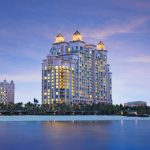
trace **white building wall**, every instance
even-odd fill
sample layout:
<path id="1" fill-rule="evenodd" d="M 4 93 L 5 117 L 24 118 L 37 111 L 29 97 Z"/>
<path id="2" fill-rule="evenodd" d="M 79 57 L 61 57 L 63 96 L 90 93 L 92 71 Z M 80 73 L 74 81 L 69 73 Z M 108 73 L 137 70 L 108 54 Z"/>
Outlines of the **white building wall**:
<path id="1" fill-rule="evenodd" d="M 88 104 L 97 103 L 112 103 L 111 88 L 111 74 L 109 70 L 109 66 L 107 63 L 107 51 L 105 50 L 97 50 L 95 46 L 85 45 L 85 42 L 81 41 L 72 42 L 72 41 L 68 43 L 66 42 L 55 44 L 54 44 L 50 51 L 50 53 L 47 57 L 43 62 L 42 69 L 44 70 L 45 65 L 48 69 L 49 64 L 50 65 L 54 67 L 57 66 L 65 66 L 69 68 L 70 69 L 74 69 L 74 96 L 72 96 L 72 86 L 71 88 L 72 82 L 72 73 L 70 73 L 70 82 L 69 99 L 67 96 L 67 89 L 64 90 L 65 94 L 64 96 L 65 102 L 76 103 L 90 103 Z M 49 90 L 53 93 L 50 94 L 53 95 L 53 99 L 56 100 L 56 93 L 55 88 Z M 43 103 L 45 103 L 44 96 L 44 90 L 42 87 L 42 99 Z M 98 65 L 102 65 L 102 70 L 99 70 L 100 66 L 96 67 L 96 63 L 98 63 Z M 59 87 L 58 94 L 58 99 L 60 99 L 60 93 L 61 91 Z M 44 84 L 44 76 L 42 73 L 42 84 Z M 98 82 L 97 92 L 95 86 Z M 60 72 L 59 71 L 58 76 L 60 76 Z M 96 77 L 97 75 L 98 80 L 97 82 Z M 59 79 L 59 84 L 60 82 L 60 77 Z M 91 59 L 91 61 L 88 60 Z M 102 64 L 99 63 L 102 62 Z M 52 88 L 51 85 L 50 88 Z M 91 81 L 89 80 L 92 79 Z"/>

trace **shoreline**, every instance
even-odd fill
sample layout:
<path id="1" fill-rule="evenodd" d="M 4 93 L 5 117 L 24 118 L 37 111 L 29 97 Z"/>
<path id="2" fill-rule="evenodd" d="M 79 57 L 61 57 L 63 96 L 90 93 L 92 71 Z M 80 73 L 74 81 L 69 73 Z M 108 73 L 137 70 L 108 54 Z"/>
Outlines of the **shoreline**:
<path id="1" fill-rule="evenodd" d="M 23 116 L 0 116 L 0 122 L 5 122 L 22 121 L 30 121 L 28 122 L 35 121 L 58 121 L 62 122 L 77 121 L 126 121 L 130 120 L 132 121 L 137 120 L 141 121 L 140 120 L 150 121 L 150 117 L 135 117 L 119 116 L 114 116 L 102 115 L 104 116 L 100 115 L 79 115 L 73 116 L 75 115 L 69 116 L 71 115 L 61 116 L 50 116 L 46 115 L 48 116 L 36 115 L 23 115 L 25 116 L 21 115 Z"/>

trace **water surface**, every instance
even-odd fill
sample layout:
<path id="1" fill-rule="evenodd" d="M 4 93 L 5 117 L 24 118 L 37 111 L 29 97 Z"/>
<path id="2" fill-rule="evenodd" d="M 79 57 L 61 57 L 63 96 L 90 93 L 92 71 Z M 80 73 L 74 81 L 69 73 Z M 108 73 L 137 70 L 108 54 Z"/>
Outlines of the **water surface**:
<path id="1" fill-rule="evenodd" d="M 142 150 L 150 150 L 150 121 L 134 120 L 136 121 L 114 121 L 80 122 L 28 122 L 0 122 L 0 150 Z"/>

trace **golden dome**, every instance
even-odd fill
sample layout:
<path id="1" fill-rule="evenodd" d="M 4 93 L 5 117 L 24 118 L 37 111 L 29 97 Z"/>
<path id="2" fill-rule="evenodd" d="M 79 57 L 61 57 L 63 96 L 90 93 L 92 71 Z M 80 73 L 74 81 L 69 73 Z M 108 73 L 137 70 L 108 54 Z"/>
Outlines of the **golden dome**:
<path id="1" fill-rule="evenodd" d="M 56 36 L 55 43 L 61 43 L 65 41 L 63 35 L 61 34 L 59 34 Z"/>
<path id="2" fill-rule="evenodd" d="M 97 50 L 106 50 L 105 45 L 101 40 L 97 45 Z"/>
<path id="3" fill-rule="evenodd" d="M 82 36 L 79 31 L 77 31 L 73 34 L 72 39 L 72 41 L 82 41 Z"/>

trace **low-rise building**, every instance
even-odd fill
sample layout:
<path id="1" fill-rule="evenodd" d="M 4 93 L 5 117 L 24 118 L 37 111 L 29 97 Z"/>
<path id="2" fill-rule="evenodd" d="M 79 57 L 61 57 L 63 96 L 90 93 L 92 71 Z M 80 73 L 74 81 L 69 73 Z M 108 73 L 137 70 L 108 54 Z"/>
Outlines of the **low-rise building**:
<path id="1" fill-rule="evenodd" d="M 124 104 L 124 106 L 133 107 L 146 106 L 147 106 L 147 103 L 143 101 L 130 101 L 132 102 L 128 102 Z"/>

